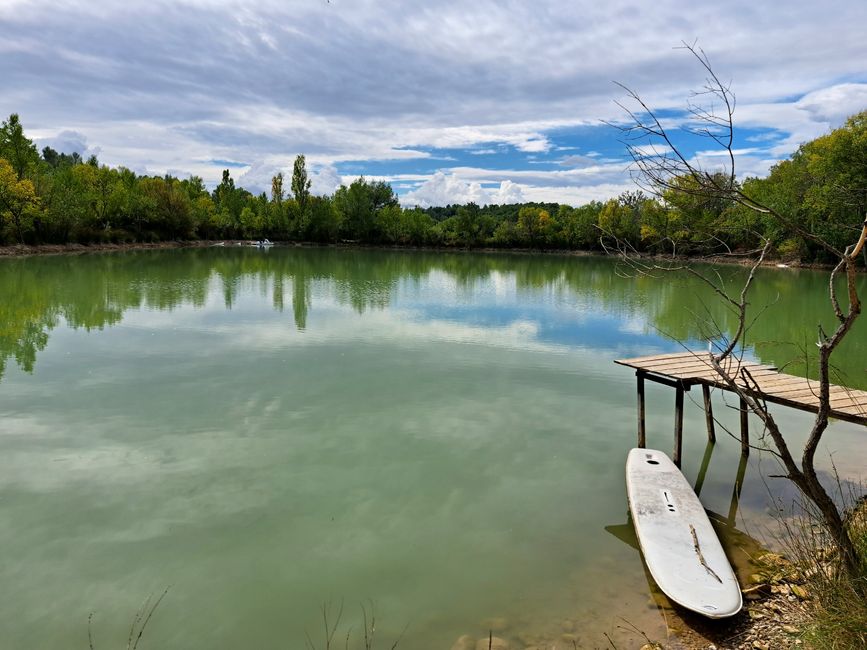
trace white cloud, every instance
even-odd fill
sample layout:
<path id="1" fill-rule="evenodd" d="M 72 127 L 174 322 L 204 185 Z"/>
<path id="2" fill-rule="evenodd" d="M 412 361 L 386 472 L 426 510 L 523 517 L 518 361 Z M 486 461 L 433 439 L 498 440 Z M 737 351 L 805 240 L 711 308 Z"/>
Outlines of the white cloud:
<path id="1" fill-rule="evenodd" d="M 544 137 L 531 137 L 516 144 L 516 148 L 521 151 L 531 153 L 546 152 L 550 150 L 552 146 L 550 142 Z"/>
<path id="2" fill-rule="evenodd" d="M 258 161 L 247 168 L 237 179 L 236 184 L 243 187 L 256 194 L 263 192 L 270 194 L 273 177 L 278 173 L 283 171 L 285 176 L 285 170 L 281 167 L 269 161 Z M 288 182 L 283 185 L 288 187 Z"/>
<path id="3" fill-rule="evenodd" d="M 812 120 L 829 125 L 836 125 L 841 123 L 849 116 L 857 112 L 867 109 L 867 83 L 847 83 L 824 88 L 807 94 L 796 102 L 796 106 L 810 115 Z"/>
<path id="4" fill-rule="evenodd" d="M 68 154 L 77 153 L 84 157 L 89 150 L 86 135 L 78 131 L 72 130 L 63 130 L 52 136 L 45 136 L 36 138 L 36 142 L 39 148 L 50 147 L 60 153 L 64 153 Z"/>
<path id="5" fill-rule="evenodd" d="M 619 183 L 602 183 L 579 186 L 564 185 L 536 186 L 527 185 L 522 188 L 525 201 L 540 202 L 552 202 L 576 206 L 584 205 L 592 201 L 598 201 L 603 202 L 611 198 L 615 197 L 628 190 L 636 190 L 635 184 L 628 180 L 624 180 Z"/>
<path id="6" fill-rule="evenodd" d="M 481 205 L 489 203 L 489 197 L 479 182 L 466 182 L 461 180 L 453 174 L 447 175 L 442 172 L 437 172 L 428 180 L 423 183 L 419 188 L 408 193 L 402 199 L 403 204 L 409 206 L 417 205 L 422 207 L 439 206 L 450 204 L 460 204 L 472 202 Z"/>
<path id="7" fill-rule="evenodd" d="M 311 192 L 315 195 L 331 195 L 338 189 L 343 182 L 341 177 L 333 165 L 324 165 L 310 173 L 311 187 Z"/>
<path id="8" fill-rule="evenodd" d="M 108 163 L 161 173 L 169 169 L 188 170 L 215 184 L 222 170 L 213 160 L 256 161 L 244 173 L 245 182 L 260 190 L 275 170 L 286 170 L 297 153 L 305 153 L 312 170 L 345 163 L 432 160 L 431 148 L 468 149 L 480 155 L 539 154 L 571 148 L 558 146 L 557 135 L 565 129 L 600 127 L 600 121 L 623 118 L 613 100 L 622 96 L 610 81 L 616 79 L 637 90 L 652 106 L 669 111 L 683 108 L 690 91 L 703 82 L 702 70 L 672 45 L 697 36 L 717 69 L 738 95 L 737 126 L 781 131 L 755 159 L 768 160 L 790 153 L 802 142 L 825 132 L 867 104 L 867 42 L 853 25 L 867 24 L 867 2 L 841 2 L 831 11 L 821 3 L 793 0 L 783 14 L 773 4 L 733 0 L 727 4 L 697 3 L 686 13 L 676 0 L 641 3 L 617 0 L 599 4 L 544 0 L 533 3 L 439 0 L 429 6 L 390 0 L 360 0 L 354 3 L 243 1 L 229 5 L 215 1 L 97 3 L 0 0 L 0 55 L 16 64 L 4 68 L 0 115 L 19 112 L 30 135 L 51 139 L 64 131 L 77 134 Z M 482 180 L 449 169 L 468 185 L 511 181 L 523 188 L 584 187 L 626 182 L 622 169 L 562 179 L 507 175 Z M 337 173 L 322 173 L 321 192 L 333 186 Z M 607 152 L 596 131 L 592 146 Z M 424 166 L 426 181 L 435 166 Z"/>
<path id="9" fill-rule="evenodd" d="M 512 204 L 524 202 L 522 187 L 509 180 L 505 180 L 501 182 L 500 186 L 492 195 L 492 203 L 499 204 Z"/>
<path id="10" fill-rule="evenodd" d="M 523 201 L 523 195 L 522 188 L 510 180 L 502 180 L 497 190 L 489 190 L 482 187 L 481 183 L 474 181 L 464 181 L 456 175 L 437 172 L 418 187 L 402 197 L 402 203 L 407 206 L 419 206 L 423 207 L 440 206 L 451 204 L 463 204 L 472 202 L 479 205 L 519 203 Z"/>

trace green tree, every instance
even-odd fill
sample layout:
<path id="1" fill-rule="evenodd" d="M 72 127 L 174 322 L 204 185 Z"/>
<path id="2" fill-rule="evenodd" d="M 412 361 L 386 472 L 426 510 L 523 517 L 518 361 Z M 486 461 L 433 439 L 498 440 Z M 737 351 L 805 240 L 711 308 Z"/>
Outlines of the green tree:
<path id="1" fill-rule="evenodd" d="M 583 248 L 587 249 L 598 248 L 601 232 L 598 226 L 598 218 L 603 206 L 602 202 L 594 201 L 588 204 L 574 208 L 567 206 L 561 206 L 558 212 L 558 220 L 561 226 L 561 236 L 564 243 L 568 248 Z"/>
<path id="2" fill-rule="evenodd" d="M 640 224 L 639 211 L 636 206 L 623 198 L 611 199 L 604 204 L 598 216 L 598 225 L 602 233 L 606 236 L 612 237 L 620 241 L 638 242 L 640 233 Z"/>
<path id="3" fill-rule="evenodd" d="M 164 178 L 153 177 L 140 179 L 139 186 L 141 193 L 148 199 L 147 222 L 149 228 L 158 239 L 188 239 L 193 235 L 194 223 L 190 200 L 179 180 L 168 176 Z"/>
<path id="4" fill-rule="evenodd" d="M 231 224 L 238 224 L 240 217 L 240 213 L 244 203 L 244 191 L 237 189 L 228 169 L 223 170 L 221 183 L 215 189 L 213 193 L 213 200 L 217 207 L 218 211 L 224 213 L 226 221 Z"/>
<path id="5" fill-rule="evenodd" d="M 282 172 L 278 172 L 275 176 L 272 177 L 271 190 L 271 201 L 278 205 L 282 204 L 285 197 L 285 193 L 283 187 L 283 182 L 284 178 Z"/>
<path id="6" fill-rule="evenodd" d="M 362 177 L 351 182 L 348 187 L 342 184 L 334 194 L 334 205 L 341 214 L 344 233 L 350 239 L 355 239 L 365 241 L 371 241 L 376 231 L 376 205 L 372 186 Z"/>
<path id="7" fill-rule="evenodd" d="M 336 240 L 339 234 L 341 226 L 341 215 L 332 201 L 326 197 L 311 196 L 308 205 L 308 218 L 302 236 L 306 239 L 319 242 L 332 242 Z"/>
<path id="8" fill-rule="evenodd" d="M 377 229 L 381 234 L 383 242 L 394 244 L 405 243 L 405 235 L 403 226 L 402 211 L 399 206 L 389 206 L 379 211 L 376 215 L 377 219 Z"/>
<path id="9" fill-rule="evenodd" d="M 25 136 L 18 114 L 12 113 L 9 118 L 0 125 L 0 157 L 5 158 L 14 170 L 19 181 L 25 178 L 38 164 L 39 156 L 36 148 L 32 141 Z"/>
<path id="10" fill-rule="evenodd" d="M 310 189 L 312 182 L 308 177 L 306 167 L 305 155 L 298 155 L 295 160 L 293 166 L 293 173 L 291 185 L 291 189 L 294 197 L 302 211 L 306 208 L 307 201 L 310 195 Z"/>
<path id="11" fill-rule="evenodd" d="M 431 217 L 421 209 L 415 208 L 416 209 L 402 210 L 401 215 L 402 225 L 402 232 L 406 243 L 414 245 L 421 245 L 427 243 L 433 226 L 433 221 Z"/>
<path id="12" fill-rule="evenodd" d="M 541 208 L 537 207 L 526 206 L 519 210 L 517 223 L 515 229 L 517 235 L 523 243 L 533 247 L 537 247 L 544 246 L 547 242 L 552 231 L 552 220 L 549 212 Z"/>
<path id="13" fill-rule="evenodd" d="M 719 195 L 709 195 L 701 191 L 700 185 L 691 175 L 682 175 L 671 179 L 670 187 L 663 191 L 662 198 L 669 211 L 662 212 L 648 199 L 641 201 L 642 223 L 653 222 L 664 227 L 663 231 L 656 234 L 681 247 L 682 252 L 691 252 L 700 250 L 706 253 L 718 244 L 730 245 L 736 238 L 733 227 L 734 222 L 728 220 L 729 212 L 733 209 L 734 203 L 730 198 Z M 714 181 L 721 186 L 728 182 L 724 174 L 716 172 Z M 642 240 L 647 232 L 643 225 Z"/>

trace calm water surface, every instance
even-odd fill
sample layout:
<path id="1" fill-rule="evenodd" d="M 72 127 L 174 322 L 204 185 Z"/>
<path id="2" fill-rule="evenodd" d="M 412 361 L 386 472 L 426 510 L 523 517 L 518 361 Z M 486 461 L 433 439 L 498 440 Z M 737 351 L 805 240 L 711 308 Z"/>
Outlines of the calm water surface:
<path id="1" fill-rule="evenodd" d="M 611 359 L 680 349 L 669 335 L 700 345 L 708 312 L 728 328 L 732 319 L 692 279 L 621 278 L 608 258 L 274 249 L 213 249 L 0 260 L 0 637 L 7 648 L 86 648 L 89 612 L 97 648 L 122 647 L 135 612 L 147 595 L 172 587 L 146 632 L 140 648 L 303 648 L 306 632 L 322 647 L 321 606 L 345 603 L 341 631 L 362 626 L 361 604 L 376 610 L 376 635 L 387 648 L 405 627 L 400 649 L 447 650 L 462 633 L 482 638 L 492 626 L 516 643 L 567 643 L 559 635 L 576 633 L 579 647 L 607 647 L 604 632 L 628 645 L 633 639 L 624 618 L 660 639 L 664 621 L 630 537 L 623 474 L 625 456 L 635 439 L 634 375 Z M 724 435 L 707 457 L 702 410 L 687 399 L 684 472 L 695 481 L 703 458 L 710 459 L 700 490 L 704 504 L 742 532 L 722 527 L 736 564 L 752 549 L 749 537 L 767 538 L 769 498 L 762 476 L 778 472 L 771 458 L 756 453 L 749 460 L 739 503 L 731 501 L 738 469 L 738 443 Z M 751 334 L 753 356 L 804 373 L 799 350 L 812 347 L 817 320 L 830 321 L 823 273 L 767 270 L 759 275 L 752 305 L 767 309 Z M 822 455 L 832 452 L 843 478 L 857 480 L 865 463 L 863 428 L 835 422 Z M 670 450 L 673 396 L 668 388 L 649 387 L 649 444 Z M 867 322 L 861 320 L 842 354 L 841 382 L 867 388 Z M 782 409 L 777 412 L 794 441 L 801 440 L 810 416 Z M 716 394 L 715 409 L 723 422 L 735 427 L 737 416 Z M 785 483 L 770 480 L 774 494 L 789 497 Z M 724 268 L 723 275 L 736 281 L 743 271 Z"/>

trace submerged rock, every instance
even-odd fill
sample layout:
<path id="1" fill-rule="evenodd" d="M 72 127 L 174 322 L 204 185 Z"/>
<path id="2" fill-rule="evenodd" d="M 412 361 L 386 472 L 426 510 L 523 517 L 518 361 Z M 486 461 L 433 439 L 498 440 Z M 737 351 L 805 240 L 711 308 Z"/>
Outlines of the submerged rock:
<path id="1" fill-rule="evenodd" d="M 491 638 L 483 638 L 478 640 L 475 647 L 475 650 L 511 650 L 508 641 L 499 637 L 493 637 Z"/>
<path id="2" fill-rule="evenodd" d="M 505 631 L 509 626 L 509 622 L 507 618 L 503 617 L 495 617 L 486 619 L 482 623 L 483 629 L 496 633 Z"/>

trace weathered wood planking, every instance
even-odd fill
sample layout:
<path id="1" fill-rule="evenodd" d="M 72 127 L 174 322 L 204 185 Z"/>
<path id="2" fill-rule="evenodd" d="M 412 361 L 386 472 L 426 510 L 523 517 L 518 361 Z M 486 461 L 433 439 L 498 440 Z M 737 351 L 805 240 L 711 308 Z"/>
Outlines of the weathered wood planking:
<path id="1" fill-rule="evenodd" d="M 735 378 L 738 384 L 767 401 L 815 413 L 818 409 L 819 399 L 819 382 L 779 372 L 774 366 L 740 361 L 729 357 L 723 364 L 724 369 Z M 690 385 L 699 385 L 730 390 L 726 382 L 713 368 L 706 353 L 682 352 L 618 360 L 614 363 L 634 368 L 638 373 L 651 379 L 661 378 L 677 382 L 688 390 Z M 867 425 L 867 392 L 831 384 L 829 391 L 831 401 L 832 417 L 860 424 Z"/>

